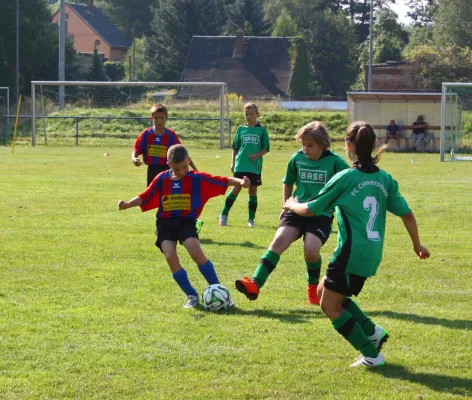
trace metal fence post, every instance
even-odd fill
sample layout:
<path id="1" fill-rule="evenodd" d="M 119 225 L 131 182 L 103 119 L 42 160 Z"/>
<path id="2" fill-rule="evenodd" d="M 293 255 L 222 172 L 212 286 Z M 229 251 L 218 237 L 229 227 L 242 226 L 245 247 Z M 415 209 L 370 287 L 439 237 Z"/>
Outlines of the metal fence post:
<path id="1" fill-rule="evenodd" d="M 79 133 L 79 118 L 76 118 L 76 144 L 78 147 Z"/>

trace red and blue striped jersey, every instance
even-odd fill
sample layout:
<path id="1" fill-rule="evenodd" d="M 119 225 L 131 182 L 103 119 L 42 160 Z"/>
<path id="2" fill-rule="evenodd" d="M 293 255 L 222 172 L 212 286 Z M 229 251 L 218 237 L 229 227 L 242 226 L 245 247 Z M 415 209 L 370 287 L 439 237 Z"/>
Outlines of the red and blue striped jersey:
<path id="1" fill-rule="evenodd" d="M 143 154 L 143 162 L 147 165 L 165 165 L 167 162 L 167 149 L 173 145 L 181 143 L 174 131 L 167 128 L 164 129 L 164 133 L 161 135 L 155 133 L 154 127 L 150 127 L 142 131 L 136 140 L 133 149 L 139 155 Z"/>
<path id="2" fill-rule="evenodd" d="M 168 170 L 157 175 L 145 191 L 138 196 L 142 199 L 141 209 L 143 212 L 158 208 L 157 217 L 162 218 L 198 218 L 202 211 L 204 206 L 209 199 L 220 195 L 224 195 L 228 186 L 228 177 L 214 176 L 206 173 L 194 171 L 189 171 L 181 180 L 172 180 L 171 175 L 172 171 Z"/>

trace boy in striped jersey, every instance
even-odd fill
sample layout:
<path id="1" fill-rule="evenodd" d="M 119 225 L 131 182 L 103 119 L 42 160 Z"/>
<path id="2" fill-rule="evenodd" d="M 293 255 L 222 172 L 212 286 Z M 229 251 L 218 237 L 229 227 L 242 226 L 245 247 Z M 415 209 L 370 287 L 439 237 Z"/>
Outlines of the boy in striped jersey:
<path id="1" fill-rule="evenodd" d="M 188 308 L 195 307 L 199 301 L 198 293 L 189 281 L 186 270 L 181 266 L 176 250 L 177 240 L 183 245 L 198 267 L 200 271 L 210 285 L 219 283 L 213 264 L 204 254 L 201 248 L 195 223 L 205 204 L 211 198 L 220 195 L 224 195 L 228 186 L 242 186 L 246 188 L 249 186 L 249 180 L 246 176 L 241 178 L 213 176 L 202 172 L 188 170 L 191 160 L 185 146 L 178 144 L 170 147 L 167 153 L 168 163 L 171 169 L 158 174 L 145 191 L 127 202 L 120 200 L 117 205 L 120 210 L 140 206 L 143 212 L 158 208 L 157 215 L 157 238 L 156 245 L 164 254 L 174 279 L 187 296 L 187 302 L 184 307 Z"/>

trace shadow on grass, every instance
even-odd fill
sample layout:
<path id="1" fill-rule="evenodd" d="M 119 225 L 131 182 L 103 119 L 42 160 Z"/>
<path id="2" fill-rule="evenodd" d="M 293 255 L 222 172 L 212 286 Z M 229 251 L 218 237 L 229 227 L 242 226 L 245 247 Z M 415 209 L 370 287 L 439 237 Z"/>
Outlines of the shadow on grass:
<path id="1" fill-rule="evenodd" d="M 228 316 L 233 315 L 237 315 L 254 316 L 262 318 L 277 319 L 282 322 L 293 324 L 306 323 L 312 322 L 311 321 L 316 318 L 325 318 L 321 312 L 319 308 L 311 310 L 302 309 L 294 310 L 256 310 L 249 310 L 241 309 L 236 306 L 236 307 L 223 312 Z"/>
<path id="2" fill-rule="evenodd" d="M 200 243 L 206 245 L 210 245 L 233 246 L 243 247 L 252 248 L 265 249 L 268 247 L 266 246 L 259 246 L 253 243 L 247 241 L 243 242 L 221 242 L 215 241 L 211 239 L 200 239 Z"/>
<path id="3" fill-rule="evenodd" d="M 400 319 L 416 323 L 419 323 L 429 325 L 438 325 L 443 326 L 448 328 L 465 329 L 470 329 L 472 325 L 471 320 L 454 320 L 418 315 L 410 313 L 402 313 L 390 311 L 372 311 L 367 314 L 372 317 L 379 316 L 386 317 L 394 319 Z"/>
<path id="4" fill-rule="evenodd" d="M 444 392 L 467 397 L 472 396 L 472 380 L 445 375 L 428 373 L 419 373 L 408 371 L 404 366 L 393 364 L 386 364 L 384 367 L 368 369 L 368 371 L 382 376 L 388 378 L 401 380 L 425 386 L 437 392 Z"/>

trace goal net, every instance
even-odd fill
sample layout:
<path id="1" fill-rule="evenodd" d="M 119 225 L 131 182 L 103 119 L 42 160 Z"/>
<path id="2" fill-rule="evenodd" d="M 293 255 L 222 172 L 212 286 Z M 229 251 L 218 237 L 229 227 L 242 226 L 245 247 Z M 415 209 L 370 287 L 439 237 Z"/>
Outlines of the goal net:
<path id="1" fill-rule="evenodd" d="M 6 145 L 7 136 L 7 132 L 9 124 L 8 117 L 4 117 L 9 114 L 9 87 L 0 87 L 0 121 L 2 121 L 0 128 L 0 132 L 1 134 L 0 138 L 0 142 Z"/>
<path id="2" fill-rule="evenodd" d="M 149 111 L 154 103 L 164 103 L 170 112 L 166 126 L 175 131 L 184 144 L 189 143 L 193 146 L 210 148 L 215 147 L 223 148 L 230 134 L 230 122 L 225 104 L 226 86 L 225 82 L 131 82 L 35 81 L 32 84 L 31 105 L 32 125 L 32 145 L 41 144 L 56 146 L 131 146 L 141 131 L 151 125 Z"/>
<path id="3" fill-rule="evenodd" d="M 441 110 L 442 114 L 441 123 L 440 153 L 441 161 L 452 161 L 467 160 L 472 161 L 472 83 L 442 83 L 442 99 Z"/>

